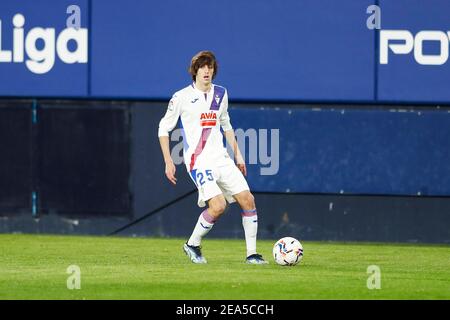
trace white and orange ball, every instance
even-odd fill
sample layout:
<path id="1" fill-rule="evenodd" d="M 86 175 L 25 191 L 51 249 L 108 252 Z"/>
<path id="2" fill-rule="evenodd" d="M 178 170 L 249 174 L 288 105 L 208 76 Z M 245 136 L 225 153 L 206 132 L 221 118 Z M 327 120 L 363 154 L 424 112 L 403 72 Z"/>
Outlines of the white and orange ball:
<path id="1" fill-rule="evenodd" d="M 283 266 L 293 266 L 299 264 L 303 257 L 303 247 L 301 243 L 297 239 L 290 237 L 283 237 L 274 244 L 273 251 L 273 256 L 276 263 Z"/>

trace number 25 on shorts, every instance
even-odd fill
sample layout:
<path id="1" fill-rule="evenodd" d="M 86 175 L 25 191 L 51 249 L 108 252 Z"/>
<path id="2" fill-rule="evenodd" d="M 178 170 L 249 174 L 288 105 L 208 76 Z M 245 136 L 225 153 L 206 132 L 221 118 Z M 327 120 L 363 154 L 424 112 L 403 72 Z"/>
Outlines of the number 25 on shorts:
<path id="1" fill-rule="evenodd" d="M 205 179 L 205 175 L 208 182 L 209 181 L 214 181 L 214 178 L 212 174 L 212 170 L 205 170 L 203 174 L 203 172 L 197 172 L 196 177 L 196 179 L 200 186 L 201 186 L 206 182 Z"/>

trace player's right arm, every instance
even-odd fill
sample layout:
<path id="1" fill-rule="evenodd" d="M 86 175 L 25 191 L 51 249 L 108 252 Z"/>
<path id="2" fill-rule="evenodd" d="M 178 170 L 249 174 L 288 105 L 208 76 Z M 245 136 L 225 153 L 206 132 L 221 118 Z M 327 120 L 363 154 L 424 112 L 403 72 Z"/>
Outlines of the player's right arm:
<path id="1" fill-rule="evenodd" d="M 171 157 L 170 150 L 169 136 L 169 132 L 173 130 L 177 123 L 180 115 L 180 107 L 179 98 L 175 94 L 170 101 L 168 107 L 167 111 L 165 115 L 161 120 L 159 124 L 158 134 L 161 148 L 165 164 L 165 172 L 166 176 L 171 183 L 175 185 L 177 180 L 175 176 L 176 168 Z"/>

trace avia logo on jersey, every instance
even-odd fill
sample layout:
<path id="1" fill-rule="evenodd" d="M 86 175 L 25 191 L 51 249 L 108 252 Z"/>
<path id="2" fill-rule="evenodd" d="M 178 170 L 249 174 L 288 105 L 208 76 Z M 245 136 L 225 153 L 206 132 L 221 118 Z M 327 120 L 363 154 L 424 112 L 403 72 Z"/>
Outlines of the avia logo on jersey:
<path id="1" fill-rule="evenodd" d="M 389 60 L 389 49 L 395 54 L 408 54 L 414 51 L 414 58 L 416 62 L 422 65 L 442 65 L 447 62 L 449 55 L 449 51 L 450 31 L 446 32 L 440 31 L 420 31 L 414 36 L 409 30 L 380 30 L 380 64 L 388 64 Z M 434 42 L 438 43 L 440 48 L 438 54 L 423 54 L 423 42 Z M 391 43 L 395 41 L 397 43 Z"/>
<path id="2" fill-rule="evenodd" d="M 0 20 L 0 63 L 21 63 L 25 62 L 26 67 L 32 72 L 36 74 L 44 74 L 50 71 L 53 67 L 55 63 L 55 54 L 59 57 L 61 61 L 67 64 L 82 63 L 87 63 L 88 59 L 88 30 L 85 28 L 69 28 L 63 29 L 57 36 L 54 28 L 49 28 L 35 27 L 29 30 L 27 34 L 24 33 L 25 18 L 22 14 L 18 13 L 13 17 L 12 23 L 14 27 L 12 38 L 12 49 L 8 50 L 3 47 L 2 28 L 2 20 Z M 71 40 L 76 43 L 76 49 L 73 51 L 69 51 L 68 44 Z M 24 59 L 26 54 L 28 59 Z M 38 43 L 43 44 L 38 46 Z"/>
<path id="3" fill-rule="evenodd" d="M 212 111 L 207 113 L 202 113 L 200 117 L 200 125 L 203 127 L 209 127 L 216 126 L 217 118 L 217 113 Z"/>

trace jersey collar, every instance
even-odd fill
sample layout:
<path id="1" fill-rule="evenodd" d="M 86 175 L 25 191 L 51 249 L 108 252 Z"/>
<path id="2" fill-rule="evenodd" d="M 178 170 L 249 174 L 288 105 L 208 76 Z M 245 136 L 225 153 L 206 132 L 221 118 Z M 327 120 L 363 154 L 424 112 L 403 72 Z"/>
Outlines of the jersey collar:
<path id="1" fill-rule="evenodd" d="M 208 92 L 204 92 L 200 90 L 195 86 L 195 82 L 194 81 L 191 85 L 194 90 L 198 93 L 202 94 L 203 96 L 206 93 L 208 95 L 213 92 L 214 92 L 214 86 L 215 86 L 212 82 L 210 90 Z"/>

